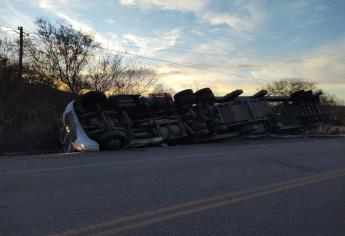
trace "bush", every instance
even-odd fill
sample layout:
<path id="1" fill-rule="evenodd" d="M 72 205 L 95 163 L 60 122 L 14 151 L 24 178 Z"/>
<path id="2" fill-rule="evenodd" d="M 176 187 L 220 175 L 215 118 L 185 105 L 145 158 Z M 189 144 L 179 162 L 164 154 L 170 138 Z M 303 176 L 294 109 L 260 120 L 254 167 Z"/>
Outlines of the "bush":
<path id="1" fill-rule="evenodd" d="M 42 151 L 51 150 L 59 150 L 57 122 L 61 117 L 61 115 L 67 103 L 73 98 L 71 93 L 63 92 L 43 85 L 21 84 L 21 86 L 13 95 L 15 96 L 10 96 L 7 102 L 5 114 L 0 125 L 0 152 L 24 152 L 38 150 Z"/>

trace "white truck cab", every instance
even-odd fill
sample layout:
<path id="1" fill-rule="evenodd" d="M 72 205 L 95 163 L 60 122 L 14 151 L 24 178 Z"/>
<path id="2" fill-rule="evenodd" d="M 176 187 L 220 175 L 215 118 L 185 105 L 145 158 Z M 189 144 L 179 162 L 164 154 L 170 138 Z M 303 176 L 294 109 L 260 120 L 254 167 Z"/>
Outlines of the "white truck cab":
<path id="1" fill-rule="evenodd" d="M 77 116 L 76 112 L 74 108 L 74 104 L 75 100 L 73 100 L 67 105 L 63 114 L 62 121 L 60 127 L 60 135 L 59 133 L 60 142 L 65 152 L 82 151 L 88 151 L 86 152 L 95 151 L 99 151 L 99 144 L 95 141 L 89 138 L 82 126 Z"/>

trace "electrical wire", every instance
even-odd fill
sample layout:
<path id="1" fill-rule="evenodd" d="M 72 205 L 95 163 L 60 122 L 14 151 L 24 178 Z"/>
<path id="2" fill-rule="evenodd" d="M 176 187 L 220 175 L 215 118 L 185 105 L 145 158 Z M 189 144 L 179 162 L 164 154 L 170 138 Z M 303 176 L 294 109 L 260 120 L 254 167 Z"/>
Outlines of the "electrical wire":
<path id="1" fill-rule="evenodd" d="M 183 63 L 171 61 L 169 60 L 161 59 L 145 56 L 140 55 L 132 53 L 126 52 L 121 51 L 107 48 L 99 47 L 97 47 L 103 50 L 111 51 L 121 54 L 127 55 L 150 60 L 160 62 L 169 63 L 170 65 L 174 65 L 182 67 L 184 67 L 201 70 L 211 72 L 223 74 L 233 76 L 244 78 L 251 79 L 258 81 L 262 81 L 265 82 L 270 83 L 273 81 L 271 80 L 258 78 L 247 76 L 241 75 L 239 74 L 229 73 L 221 71 L 211 70 L 194 66 Z M 327 91 L 331 91 L 337 93 L 344 93 L 345 95 L 345 91 L 341 91 L 337 90 L 327 89 Z"/>
<path id="2" fill-rule="evenodd" d="M 108 48 L 104 48 L 104 47 L 99 46 L 96 48 L 107 51 L 111 51 L 119 54 L 131 56 L 148 60 L 160 62 L 167 63 L 171 65 L 199 70 L 204 71 L 216 73 L 231 76 L 249 79 L 252 79 L 256 81 L 261 81 L 266 82 L 271 84 L 272 80 L 270 80 L 246 76 L 240 74 L 230 73 L 222 71 L 208 69 L 200 67 L 198 66 L 212 67 L 212 65 L 204 65 L 190 64 L 163 59 L 146 56 L 141 55 L 125 51 L 121 51 Z M 326 90 L 328 91 L 332 91 L 338 93 L 345 93 L 345 91 L 341 91 L 329 89 Z M 29 35 L 33 34 L 37 35 L 37 32 L 28 32 L 31 34 Z M 4 27 L 13 29 L 13 28 L 1 25 L 0 26 L 0 27 Z"/>
<path id="3" fill-rule="evenodd" d="M 111 49 L 108 48 L 98 47 L 99 49 L 116 52 L 116 53 L 121 54 L 132 56 L 145 59 L 154 61 L 167 63 L 171 65 L 175 65 L 181 67 L 185 67 L 199 70 L 217 73 L 233 76 L 244 77 L 248 78 L 247 77 L 239 74 L 229 73 L 221 71 L 212 70 L 190 65 L 184 63 L 178 62 L 162 59 L 145 56 L 127 52 Z"/>
<path id="4" fill-rule="evenodd" d="M 0 24 L 1 29 L 2 28 L 5 28 L 13 30 L 17 30 L 17 29 L 12 27 Z"/>

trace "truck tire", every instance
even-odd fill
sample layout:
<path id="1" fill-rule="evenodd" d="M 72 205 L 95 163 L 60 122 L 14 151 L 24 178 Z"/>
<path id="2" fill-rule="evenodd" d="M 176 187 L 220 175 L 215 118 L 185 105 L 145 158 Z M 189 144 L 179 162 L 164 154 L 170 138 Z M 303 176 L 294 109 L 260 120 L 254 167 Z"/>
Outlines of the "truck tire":
<path id="1" fill-rule="evenodd" d="M 97 104 L 101 105 L 105 105 L 107 102 L 107 98 L 105 94 L 101 92 L 97 91 L 91 91 L 83 95 L 76 99 L 74 106 L 77 111 L 77 112 L 84 113 L 91 111 L 94 111 Z"/>
<path id="2" fill-rule="evenodd" d="M 108 99 L 108 107 L 109 105 L 110 109 L 121 110 L 135 110 L 138 106 L 138 101 L 137 97 L 129 95 L 125 96 L 126 95 L 119 95 L 121 96 L 115 95 L 114 96 L 110 96 Z"/>
<path id="3" fill-rule="evenodd" d="M 129 143 L 129 139 L 128 134 L 121 130 L 114 130 L 101 135 L 98 139 L 101 149 L 109 150 L 113 150 L 120 149 L 126 147 Z"/>
<path id="4" fill-rule="evenodd" d="M 205 88 L 201 89 L 194 93 L 197 101 L 201 103 L 212 102 L 214 102 L 216 99 L 211 89 L 209 88 Z"/>
<path id="5" fill-rule="evenodd" d="M 179 92 L 174 95 L 174 99 L 176 104 L 179 105 L 192 104 L 196 102 L 195 96 L 192 89 L 187 89 Z"/>

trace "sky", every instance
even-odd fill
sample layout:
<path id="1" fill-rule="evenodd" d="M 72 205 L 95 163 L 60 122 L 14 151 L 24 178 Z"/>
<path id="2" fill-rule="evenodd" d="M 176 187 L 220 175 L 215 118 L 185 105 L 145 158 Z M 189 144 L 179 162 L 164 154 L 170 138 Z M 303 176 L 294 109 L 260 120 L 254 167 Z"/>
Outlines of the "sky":
<path id="1" fill-rule="evenodd" d="M 0 0 L 0 25 L 13 27 L 22 26 L 27 33 L 35 29 L 34 20 L 38 17 L 44 17 L 54 21 L 63 21 L 82 31 L 94 33 L 95 39 L 111 52 L 126 53 L 149 65 L 157 71 L 162 83 L 176 91 L 188 88 L 197 89 L 210 86 L 217 95 L 225 94 L 236 89 L 243 89 L 246 94 L 252 94 L 259 88 L 271 81 L 284 78 L 299 78 L 318 83 L 319 87 L 323 88 L 345 101 L 345 1 L 339 0 L 205 0 L 107 0 L 100 1 L 87 0 Z"/>

